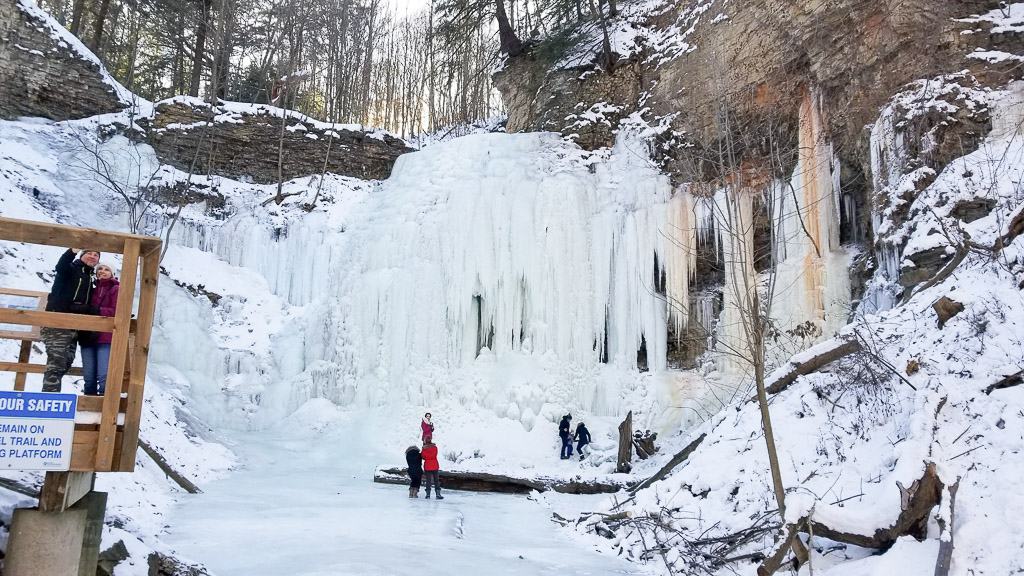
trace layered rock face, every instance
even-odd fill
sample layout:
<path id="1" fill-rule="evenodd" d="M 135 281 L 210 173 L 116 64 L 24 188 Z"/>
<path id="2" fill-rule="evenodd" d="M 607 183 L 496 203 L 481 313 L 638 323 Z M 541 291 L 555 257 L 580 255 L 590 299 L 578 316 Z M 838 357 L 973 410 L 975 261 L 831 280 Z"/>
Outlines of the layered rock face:
<path id="1" fill-rule="evenodd" d="M 973 16 L 998 9 L 1001 3 L 989 0 L 934 1 L 930 0 L 688 0 L 665 3 L 651 12 L 632 12 L 626 3 L 621 18 L 610 24 L 613 34 L 629 39 L 615 44 L 619 59 L 609 70 L 602 70 L 592 34 L 552 55 L 553 46 L 543 44 L 514 59 L 495 78 L 508 110 L 508 131 L 556 130 L 588 149 L 610 146 L 627 116 L 651 129 L 651 152 L 676 184 L 699 184 L 711 189 L 726 186 L 759 190 L 799 170 L 801 143 L 821 138 L 830 149 L 821 156 L 841 188 L 836 190 L 842 243 L 872 243 L 885 240 L 874 233 L 871 212 L 885 212 L 896 230 L 908 216 L 903 207 L 953 158 L 977 147 L 990 128 L 989 112 L 976 93 L 1023 77 L 1019 58 L 994 56 L 989 50 L 1024 53 L 1024 34 Z M 900 91 L 915 92 L 892 111 L 891 140 L 908 144 L 885 170 L 919 176 L 918 186 L 903 186 L 895 199 L 879 180 L 896 179 L 873 173 L 870 129 L 882 110 Z M 899 279 L 899 285 L 911 288 L 948 259 L 946 254 L 907 254 L 918 267 Z M 808 106 L 816 109 L 821 121 L 812 138 L 801 134 Z M 985 212 L 986 204 L 963 206 L 968 217 Z M 754 232 L 754 245 L 765 242 L 767 229 Z"/>
<path id="2" fill-rule="evenodd" d="M 272 107 L 229 103 L 213 106 L 194 99 L 179 98 L 157 104 L 148 132 L 148 140 L 162 160 L 180 169 L 252 181 L 263 184 L 277 182 L 280 146 L 280 176 L 285 179 L 326 172 L 366 179 L 387 179 L 397 156 L 411 151 L 404 141 L 385 132 L 354 125 L 334 125 L 313 120 L 299 114 Z"/>
<path id="3" fill-rule="evenodd" d="M 121 110 L 125 105 L 118 96 L 112 83 L 107 81 L 98 62 L 75 38 L 65 31 L 51 26 L 49 21 L 40 17 L 38 8 L 15 0 L 0 0 L 0 118 L 9 119 L 24 116 L 38 116 L 56 120 L 76 119 Z"/>

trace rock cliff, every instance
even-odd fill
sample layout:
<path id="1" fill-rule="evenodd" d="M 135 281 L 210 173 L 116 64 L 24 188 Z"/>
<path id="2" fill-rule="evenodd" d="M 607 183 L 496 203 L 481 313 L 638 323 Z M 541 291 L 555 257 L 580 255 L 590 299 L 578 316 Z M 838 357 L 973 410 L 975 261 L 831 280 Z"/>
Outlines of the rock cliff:
<path id="1" fill-rule="evenodd" d="M 225 102 L 216 107 L 192 98 L 177 98 L 157 104 L 146 137 L 162 161 L 184 170 L 189 170 L 195 159 L 197 172 L 253 181 L 262 184 L 277 182 L 278 176 L 278 146 L 281 146 L 281 176 L 286 179 L 320 173 L 325 170 L 336 174 L 366 179 L 387 179 L 397 156 L 412 151 L 404 141 L 385 132 L 354 125 L 335 125 L 317 121 L 293 112 L 286 113 L 283 120 L 281 108 Z"/>
<path id="2" fill-rule="evenodd" d="M 75 37 L 52 22 L 35 5 L 17 0 L 0 0 L 0 118 L 8 119 L 24 116 L 36 116 L 57 120 L 76 119 L 121 110 L 128 104 L 119 97 L 116 84 L 105 73 L 96 57 L 87 51 Z"/>

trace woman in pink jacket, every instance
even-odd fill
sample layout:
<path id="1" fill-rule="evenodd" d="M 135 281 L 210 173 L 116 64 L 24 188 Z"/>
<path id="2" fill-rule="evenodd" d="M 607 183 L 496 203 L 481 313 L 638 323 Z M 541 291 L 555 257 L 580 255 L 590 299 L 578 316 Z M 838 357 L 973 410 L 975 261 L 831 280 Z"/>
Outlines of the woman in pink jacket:
<path id="1" fill-rule="evenodd" d="M 105 390 L 112 337 L 111 333 L 93 333 L 80 333 L 84 379 L 84 394 L 103 396 Z M 112 268 L 105 264 L 99 264 L 96 268 L 96 286 L 92 293 L 90 303 L 92 313 L 113 318 L 115 314 L 119 290 L 119 281 L 115 278 Z"/>

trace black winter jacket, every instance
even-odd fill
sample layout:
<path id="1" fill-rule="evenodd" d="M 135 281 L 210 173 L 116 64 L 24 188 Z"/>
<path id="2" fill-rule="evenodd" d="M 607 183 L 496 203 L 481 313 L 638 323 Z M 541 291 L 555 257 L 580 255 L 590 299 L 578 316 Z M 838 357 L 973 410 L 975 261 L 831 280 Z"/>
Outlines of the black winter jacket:
<path id="1" fill-rule="evenodd" d="M 406 452 L 406 456 L 409 474 L 411 479 L 415 480 L 420 478 L 422 475 L 422 462 L 420 450 L 415 447 L 410 447 Z"/>
<path id="2" fill-rule="evenodd" d="M 46 311 L 88 314 L 95 314 L 94 310 L 90 305 L 90 300 L 93 287 L 93 268 L 87 265 L 79 259 L 75 259 L 75 252 L 69 248 L 60 258 L 55 268 L 56 276 L 47 302 Z"/>
<path id="3" fill-rule="evenodd" d="M 577 427 L 575 434 L 575 440 L 579 442 L 581 445 L 585 444 L 589 444 L 591 441 L 591 437 L 589 431 L 583 424 Z"/>
<path id="4" fill-rule="evenodd" d="M 559 428 L 559 434 L 561 438 L 565 439 L 571 437 L 571 427 L 570 420 L 564 416 L 560 423 Z"/>

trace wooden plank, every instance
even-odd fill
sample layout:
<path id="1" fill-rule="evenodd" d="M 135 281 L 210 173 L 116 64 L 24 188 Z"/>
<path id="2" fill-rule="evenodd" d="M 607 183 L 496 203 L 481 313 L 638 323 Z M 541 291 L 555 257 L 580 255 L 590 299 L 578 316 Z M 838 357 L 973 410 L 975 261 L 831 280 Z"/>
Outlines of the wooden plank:
<path id="1" fill-rule="evenodd" d="M 78 396 L 77 413 L 102 413 L 104 401 L 104 397 L 100 396 Z M 121 398 L 119 404 L 119 413 L 125 413 L 129 401 L 125 398 Z"/>
<path id="2" fill-rule="evenodd" d="M 159 250 L 150 253 L 143 257 L 140 288 L 138 319 L 133 344 L 129 351 L 131 358 L 131 371 L 129 375 L 128 397 L 124 427 L 125 432 L 121 453 L 121 460 L 118 468 L 123 471 L 133 471 L 137 453 L 146 374 L 149 356 L 149 347 L 155 314 L 159 276 Z"/>
<path id="3" fill-rule="evenodd" d="M 39 510 L 43 512 L 62 512 L 75 504 L 84 496 L 91 491 L 94 485 L 95 472 L 67 471 L 65 472 L 47 472 L 39 497 Z"/>
<path id="4" fill-rule="evenodd" d="M 35 364 L 19 362 L 0 362 L 0 371 L 25 373 L 32 374 L 41 374 L 45 373 L 46 366 L 42 364 Z M 74 367 L 69 370 L 66 374 L 81 376 L 83 372 L 82 368 Z M 17 391 L 22 389 L 15 388 Z"/>
<path id="5" fill-rule="evenodd" d="M 19 296 L 42 298 L 48 298 L 48 292 L 28 290 L 12 288 L 0 287 L 0 294 Z"/>
<path id="6" fill-rule="evenodd" d="M 128 348 L 129 329 L 137 278 L 140 244 L 139 240 L 131 239 L 125 242 L 121 282 L 116 306 L 108 372 L 99 437 L 96 453 L 95 470 L 100 471 L 111 471 L 114 464 L 114 456 L 116 423 Z"/>
<path id="7" fill-rule="evenodd" d="M 80 430 L 76 427 L 73 438 L 73 446 L 70 470 L 75 471 L 95 471 L 96 456 L 99 436 L 100 432 L 97 430 Z M 120 458 L 120 441 L 122 432 L 117 430 L 114 455 L 115 458 Z"/>
<path id="8" fill-rule="evenodd" d="M 4 308 L 0 308 L 0 323 L 4 323 L 33 326 L 40 326 L 100 332 L 109 332 L 113 330 L 114 322 L 113 318 L 78 314 Z M 19 335 L 16 339 L 23 339 Z"/>
<path id="9" fill-rule="evenodd" d="M 134 242 L 147 253 L 160 244 L 160 240 L 152 237 L 121 233 L 49 223 L 45 223 L 0 217 L 0 240 L 65 247 L 74 247 L 97 250 L 104 252 L 121 253 L 126 247 L 128 242 Z"/>
<path id="10" fill-rule="evenodd" d="M 25 365 L 29 364 L 31 355 L 32 345 L 32 340 L 23 340 L 20 348 L 18 364 Z M 18 371 L 15 377 L 14 390 L 17 391 L 23 391 L 25 384 L 27 372 L 23 371 Z"/>

